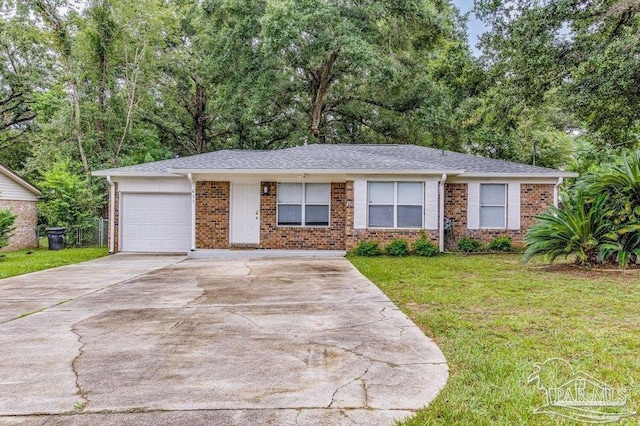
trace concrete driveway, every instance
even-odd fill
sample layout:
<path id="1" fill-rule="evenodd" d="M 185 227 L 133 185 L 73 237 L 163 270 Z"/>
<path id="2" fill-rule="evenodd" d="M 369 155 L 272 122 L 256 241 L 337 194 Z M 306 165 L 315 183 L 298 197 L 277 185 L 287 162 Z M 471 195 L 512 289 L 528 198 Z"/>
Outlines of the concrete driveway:
<path id="1" fill-rule="evenodd" d="M 441 350 L 345 259 L 199 259 L 165 256 L 119 255 L 0 281 L 0 424 L 271 424 L 275 425 L 300 424 L 391 424 L 429 403 L 447 382 L 447 366 Z"/>

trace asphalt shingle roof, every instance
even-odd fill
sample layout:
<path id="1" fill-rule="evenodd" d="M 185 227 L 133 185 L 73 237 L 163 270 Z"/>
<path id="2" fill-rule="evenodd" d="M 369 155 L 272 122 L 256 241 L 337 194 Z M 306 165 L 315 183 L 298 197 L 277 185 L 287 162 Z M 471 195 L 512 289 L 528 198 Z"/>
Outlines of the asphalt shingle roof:
<path id="1" fill-rule="evenodd" d="M 410 171 L 423 172 L 432 171 L 447 172 L 462 171 L 466 174 L 530 174 L 556 176 L 563 173 L 558 170 L 493 159 L 413 145 L 358 145 L 315 144 L 275 150 L 225 150 L 120 168 L 102 170 L 94 173 L 101 176 L 112 175 L 154 175 L 168 173 L 172 170 L 207 171 L 244 170 L 249 173 L 258 170 L 286 171 L 339 170 L 347 172 L 370 171 Z"/>

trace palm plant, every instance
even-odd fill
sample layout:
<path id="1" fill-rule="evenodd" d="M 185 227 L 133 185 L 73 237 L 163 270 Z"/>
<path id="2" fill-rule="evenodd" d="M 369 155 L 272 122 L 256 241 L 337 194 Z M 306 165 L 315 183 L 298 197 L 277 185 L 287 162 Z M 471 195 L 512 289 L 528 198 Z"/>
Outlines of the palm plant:
<path id="1" fill-rule="evenodd" d="M 601 193 L 605 193 L 609 194 L 609 202 L 617 213 L 615 220 L 616 224 L 632 223 L 636 223 L 640 222 L 640 150 L 636 149 L 628 155 L 624 154 L 622 165 L 612 167 L 610 170 L 600 175 L 591 176 L 584 181 L 588 187 L 588 191 L 593 194 Z"/>
<path id="2" fill-rule="evenodd" d="M 610 260 L 615 260 L 622 269 L 626 268 L 630 262 L 640 263 L 640 225 L 636 225 L 621 234 L 621 229 L 616 232 L 618 236 L 617 240 L 603 243 L 600 247 L 601 252 L 600 253 L 601 262 L 605 263 Z"/>
<path id="3" fill-rule="evenodd" d="M 615 230 L 610 219 L 613 213 L 607 206 L 608 194 L 601 194 L 595 197 L 591 197 L 583 191 L 578 191 L 575 197 L 567 201 L 562 209 L 554 207 L 537 217 L 538 222 L 530 228 L 525 236 L 526 250 L 524 254 L 524 262 L 529 260 L 536 254 L 546 254 L 551 263 L 559 256 L 565 256 L 576 255 L 577 262 L 582 265 L 594 264 L 598 260 L 603 243 L 617 240 Z"/>

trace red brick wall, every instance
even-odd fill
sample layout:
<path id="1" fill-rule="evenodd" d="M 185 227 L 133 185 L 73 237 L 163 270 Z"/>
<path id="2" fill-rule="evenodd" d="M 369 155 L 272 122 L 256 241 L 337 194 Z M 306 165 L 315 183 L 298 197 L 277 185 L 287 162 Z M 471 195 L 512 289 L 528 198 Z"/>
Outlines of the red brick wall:
<path id="1" fill-rule="evenodd" d="M 7 209 L 11 210 L 17 217 L 14 223 L 15 231 L 9 242 L 8 246 L 4 247 L 1 251 L 7 251 L 38 247 L 38 243 L 36 231 L 37 225 L 37 201 L 0 200 L 0 209 L 6 210 Z"/>
<path id="2" fill-rule="evenodd" d="M 205 249 L 225 249 L 229 247 L 229 234 L 230 182 L 220 182 L 204 181 L 196 183 L 196 248 Z"/>
<path id="3" fill-rule="evenodd" d="M 528 228 L 535 222 L 535 216 L 546 210 L 553 202 L 553 184 L 521 184 L 521 226 L 519 230 L 467 230 L 467 183 L 446 183 L 445 188 L 445 216 L 453 221 L 452 233 L 446 239 L 447 249 L 455 249 L 457 241 L 464 236 L 475 238 L 487 243 L 496 237 L 507 235 L 512 237 L 514 243 L 521 244 Z"/>
<path id="4" fill-rule="evenodd" d="M 535 216 L 536 216 L 542 213 L 549 207 L 553 205 L 554 199 L 554 185 L 550 184 L 523 184 L 521 186 L 521 206 L 520 210 L 521 218 L 521 228 L 525 231 L 535 223 Z"/>
<path id="5" fill-rule="evenodd" d="M 115 182 L 115 203 L 114 226 L 114 253 L 119 252 L 119 199 L 120 195 L 118 191 L 118 184 L 119 183 Z M 111 213 L 111 197 L 109 196 L 107 212 L 108 212 L 108 217 Z M 111 233 L 110 231 L 108 234 L 108 244 L 110 248 Z"/>
<path id="6" fill-rule="evenodd" d="M 407 240 L 411 245 L 422 236 L 421 230 L 405 230 L 383 229 L 353 229 L 353 216 L 354 212 L 353 205 L 354 200 L 353 189 L 353 181 L 347 181 L 346 185 L 347 203 L 347 209 L 346 214 L 347 218 L 346 235 L 346 249 L 351 250 L 356 247 L 360 241 L 364 241 L 371 240 L 379 242 L 381 248 L 390 243 L 393 239 L 400 238 Z M 438 238 L 438 234 L 437 230 L 424 230 L 425 234 L 430 241 L 437 244 Z"/>
<path id="7" fill-rule="evenodd" d="M 468 233 L 467 226 L 467 197 L 468 185 L 465 183 L 445 183 L 445 200 L 444 213 L 445 217 L 451 220 L 452 224 L 452 229 L 445 236 L 446 249 L 453 249 L 457 241 Z"/>
<path id="8" fill-rule="evenodd" d="M 277 182 L 261 182 L 261 188 L 268 185 L 270 189 L 268 194 L 261 193 L 260 222 L 260 247 L 272 249 L 307 249 L 330 250 L 345 250 L 345 233 L 347 205 L 346 198 L 346 183 L 331 183 L 330 222 L 330 227 L 277 227 Z"/>

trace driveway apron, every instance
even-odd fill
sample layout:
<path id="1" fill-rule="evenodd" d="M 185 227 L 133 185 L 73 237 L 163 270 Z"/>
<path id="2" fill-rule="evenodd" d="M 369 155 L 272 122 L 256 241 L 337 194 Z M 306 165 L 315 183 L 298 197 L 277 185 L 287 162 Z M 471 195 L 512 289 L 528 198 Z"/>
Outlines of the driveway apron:
<path id="1" fill-rule="evenodd" d="M 0 281 L 0 423 L 23 424 L 278 424 L 390 424 L 427 405 L 447 382 L 447 365 L 441 352 L 385 295 L 343 258 L 309 259 L 189 259 L 166 256 L 117 255 L 89 262 Z"/>

